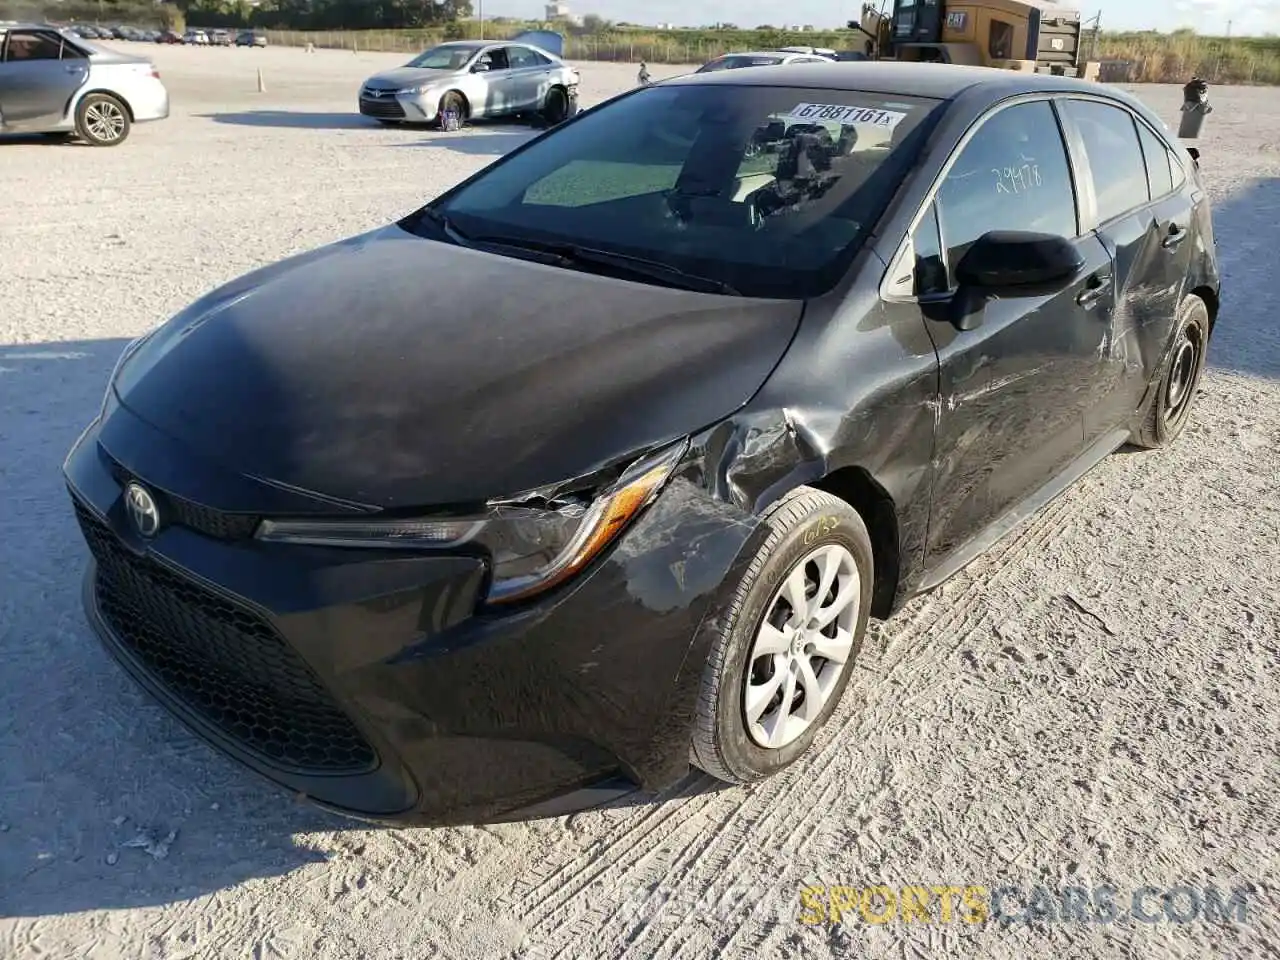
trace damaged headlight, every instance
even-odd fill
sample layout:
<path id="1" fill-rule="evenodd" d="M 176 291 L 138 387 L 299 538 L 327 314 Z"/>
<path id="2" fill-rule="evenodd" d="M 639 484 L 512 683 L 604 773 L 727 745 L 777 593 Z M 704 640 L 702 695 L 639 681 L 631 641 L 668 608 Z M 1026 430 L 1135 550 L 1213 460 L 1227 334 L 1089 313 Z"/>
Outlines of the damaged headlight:
<path id="1" fill-rule="evenodd" d="M 472 516 L 409 519 L 263 520 L 256 534 L 259 540 L 333 547 L 373 547 L 411 549 L 451 549 L 473 545 L 487 553 L 492 574 L 487 600 L 497 604 L 525 599 L 561 583 L 578 573 L 607 547 L 645 506 L 653 501 L 689 447 L 687 439 L 635 462 L 615 481 L 598 490 L 581 495 L 561 495 L 562 484 L 487 503 L 484 510 Z"/>

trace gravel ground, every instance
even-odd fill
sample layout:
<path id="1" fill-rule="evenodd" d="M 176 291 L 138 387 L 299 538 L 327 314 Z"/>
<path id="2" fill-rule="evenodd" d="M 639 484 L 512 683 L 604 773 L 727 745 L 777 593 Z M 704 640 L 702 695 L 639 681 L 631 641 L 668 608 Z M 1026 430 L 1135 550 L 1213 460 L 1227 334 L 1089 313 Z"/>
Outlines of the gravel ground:
<path id="1" fill-rule="evenodd" d="M 349 823 L 296 804 L 197 741 L 128 681 L 91 638 L 78 605 L 84 551 L 58 477 L 62 457 L 93 412 L 121 346 L 209 288 L 260 264 L 387 222 L 518 143 L 528 132 L 505 126 L 448 134 L 377 129 L 352 112 L 358 81 L 403 58 L 323 52 L 150 48 L 174 96 L 174 115 L 111 151 L 25 140 L 0 143 L 0 737 L 0 955 L 22 957 L 203 957 L 768 956 L 1279 957 L 1277 590 L 1280 574 L 1275 477 L 1280 466 L 1280 340 L 1270 296 L 1280 259 L 1280 105 L 1273 90 L 1217 88 L 1204 150 L 1225 274 L 1225 303 L 1195 423 L 1172 451 L 1114 457 L 961 576 L 873 635 L 843 705 L 810 758 L 783 776 L 752 789 L 721 790 L 696 775 L 670 793 L 564 819 L 488 828 L 394 831 Z M 1142 886 L 1248 886 L 1245 923 L 916 923 L 805 925 L 796 890 L 806 883 L 857 886 L 1113 885 L 1124 896 Z M 583 65 L 585 102 L 631 85 L 634 65 Z M 1138 92 L 1174 122 L 1179 91 L 1147 87 Z"/>

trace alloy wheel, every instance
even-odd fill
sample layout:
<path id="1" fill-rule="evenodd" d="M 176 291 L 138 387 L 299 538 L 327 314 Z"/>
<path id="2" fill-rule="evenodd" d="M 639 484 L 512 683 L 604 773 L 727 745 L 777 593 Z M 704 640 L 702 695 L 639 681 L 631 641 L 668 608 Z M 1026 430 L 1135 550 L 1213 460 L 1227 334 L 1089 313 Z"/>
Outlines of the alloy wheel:
<path id="1" fill-rule="evenodd" d="M 771 600 L 754 639 L 749 658 L 743 700 L 746 727 L 753 742 L 767 749 L 781 749 L 799 738 L 820 715 L 851 659 L 862 598 L 859 570 L 853 554 L 842 544 L 826 544 L 809 553 L 792 568 Z"/>
<path id="2" fill-rule="evenodd" d="M 126 118 L 122 110 L 116 103 L 106 100 L 99 100 L 91 104 L 85 111 L 85 126 L 96 140 L 105 143 L 113 142 L 122 136 L 126 125 Z"/>

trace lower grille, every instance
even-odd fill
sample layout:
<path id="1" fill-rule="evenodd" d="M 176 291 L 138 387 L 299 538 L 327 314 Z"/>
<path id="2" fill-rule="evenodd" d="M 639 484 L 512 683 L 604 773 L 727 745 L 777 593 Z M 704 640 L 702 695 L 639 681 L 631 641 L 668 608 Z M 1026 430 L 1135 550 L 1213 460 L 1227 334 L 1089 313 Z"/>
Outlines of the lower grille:
<path id="1" fill-rule="evenodd" d="M 395 119 L 404 118 L 406 114 L 402 106 L 393 95 L 374 99 L 368 98 L 362 95 L 359 102 L 361 114 L 378 118 Z"/>
<path id="2" fill-rule="evenodd" d="M 261 616 L 210 591 L 153 560 L 132 554 L 102 522 L 75 502 L 77 517 L 98 567 L 95 588 L 99 609 L 118 640 L 166 690 L 248 749 L 275 766 L 320 773 L 355 773 L 370 770 L 377 761 L 373 750 L 296 653 Z"/>

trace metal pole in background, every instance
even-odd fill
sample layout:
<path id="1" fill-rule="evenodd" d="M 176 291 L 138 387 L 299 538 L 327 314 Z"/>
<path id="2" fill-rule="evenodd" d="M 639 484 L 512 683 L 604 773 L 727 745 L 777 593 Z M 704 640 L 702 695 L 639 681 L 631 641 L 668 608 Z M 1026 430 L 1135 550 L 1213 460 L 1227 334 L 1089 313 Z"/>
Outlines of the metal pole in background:
<path id="1" fill-rule="evenodd" d="M 484 35 L 483 3 L 483 0 L 478 0 L 477 4 L 479 21 L 479 39 L 484 40 Z"/>

